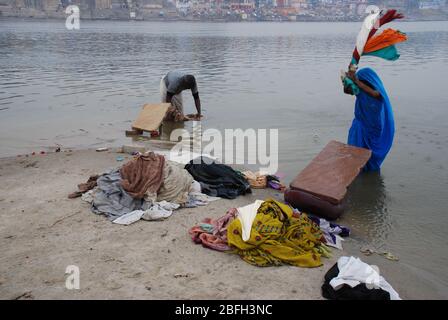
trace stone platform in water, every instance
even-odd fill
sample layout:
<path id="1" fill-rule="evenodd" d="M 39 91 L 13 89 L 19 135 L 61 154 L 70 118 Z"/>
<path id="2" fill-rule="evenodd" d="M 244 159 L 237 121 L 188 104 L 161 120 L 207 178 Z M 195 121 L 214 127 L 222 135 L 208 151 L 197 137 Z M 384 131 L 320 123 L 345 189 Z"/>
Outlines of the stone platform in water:
<path id="1" fill-rule="evenodd" d="M 371 156 L 371 151 L 366 149 L 347 145 L 343 143 L 335 141 L 331 141 L 325 147 L 311 162 L 306 168 L 299 173 L 295 179 L 291 182 L 290 187 L 285 193 L 285 200 L 295 207 L 304 211 L 331 219 L 335 219 L 343 213 L 344 209 L 344 202 L 348 187 L 352 183 Z"/>

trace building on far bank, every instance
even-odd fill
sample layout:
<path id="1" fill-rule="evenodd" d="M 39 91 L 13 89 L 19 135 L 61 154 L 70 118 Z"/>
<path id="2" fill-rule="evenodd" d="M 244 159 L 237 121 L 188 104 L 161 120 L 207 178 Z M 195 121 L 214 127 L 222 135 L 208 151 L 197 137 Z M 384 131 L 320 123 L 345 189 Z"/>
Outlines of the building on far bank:
<path id="1" fill-rule="evenodd" d="M 1 0 L 0 5 L 4 3 L 12 7 L 20 9 L 21 8 L 27 8 L 39 10 L 44 11 L 57 10 L 60 5 L 60 0 Z"/>
<path id="2" fill-rule="evenodd" d="M 83 19 L 135 19 L 139 20 L 152 19 L 175 20 L 181 17 L 194 20 L 212 20 L 239 21 L 243 20 L 258 21 L 296 20 L 295 18 L 307 21 L 356 21 L 361 19 L 366 15 L 365 8 L 372 3 L 382 8 L 394 8 L 404 13 L 408 19 L 426 20 L 437 19 L 444 20 L 448 19 L 448 0 L 0 0 L 0 15 L 17 17 L 60 18 L 65 17 L 65 9 L 69 4 L 79 5 Z"/>
<path id="3" fill-rule="evenodd" d="M 444 0 L 423 0 L 425 1 L 420 1 L 419 5 L 419 9 L 422 10 L 438 10 L 444 8 L 446 4 L 446 1 Z"/>
<path id="4" fill-rule="evenodd" d="M 306 10 L 309 6 L 309 2 L 306 0 L 289 0 L 291 7 L 295 8 L 300 11 L 302 10 Z"/>
<path id="5" fill-rule="evenodd" d="M 230 3 L 230 9 L 234 11 L 238 11 L 249 12 L 253 11 L 255 8 L 255 1 L 253 0 L 232 0 Z"/>
<path id="6" fill-rule="evenodd" d="M 191 1 L 189 0 L 176 0 L 176 9 L 180 12 L 186 14 L 190 11 L 191 7 Z"/>
<path id="7" fill-rule="evenodd" d="M 94 0 L 94 3 L 95 9 L 99 10 L 104 9 L 111 9 L 112 7 L 112 1 L 110 0 Z"/>

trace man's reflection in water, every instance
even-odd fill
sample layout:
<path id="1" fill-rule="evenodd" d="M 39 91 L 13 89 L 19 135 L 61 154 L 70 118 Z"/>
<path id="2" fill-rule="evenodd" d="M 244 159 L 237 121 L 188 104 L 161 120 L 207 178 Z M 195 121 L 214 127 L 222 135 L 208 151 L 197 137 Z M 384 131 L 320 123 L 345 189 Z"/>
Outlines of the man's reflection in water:
<path id="1" fill-rule="evenodd" d="M 186 129 L 188 130 L 189 125 L 186 125 L 186 122 L 180 121 L 182 122 L 167 121 L 163 121 L 161 129 L 161 133 L 160 138 L 162 140 L 170 141 L 171 139 L 171 135 L 175 129 Z M 172 137 L 174 141 L 178 141 L 178 136 L 174 136 Z"/>
<path id="2" fill-rule="evenodd" d="M 177 151 L 184 152 L 193 152 L 200 153 L 202 146 L 202 121 L 187 121 L 183 122 L 163 121 L 160 128 L 160 135 L 155 137 L 147 133 L 143 135 L 132 136 L 133 142 L 139 142 L 157 149 L 171 149 L 175 147 Z"/>

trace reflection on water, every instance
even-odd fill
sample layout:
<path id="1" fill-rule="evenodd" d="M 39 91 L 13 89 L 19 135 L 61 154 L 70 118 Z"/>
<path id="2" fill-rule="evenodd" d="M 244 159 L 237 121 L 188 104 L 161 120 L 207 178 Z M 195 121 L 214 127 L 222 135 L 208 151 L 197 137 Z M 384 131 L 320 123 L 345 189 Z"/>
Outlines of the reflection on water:
<path id="1" fill-rule="evenodd" d="M 175 141 L 179 141 L 178 136 L 176 136 L 175 131 L 178 130 L 187 130 L 189 133 L 188 129 L 188 125 L 187 127 L 184 122 L 164 121 L 162 124 L 160 131 L 161 131 L 160 139 L 165 140 L 171 141 L 171 140 Z"/>
<path id="2" fill-rule="evenodd" d="M 386 244 L 386 238 L 392 227 L 392 221 L 387 206 L 387 196 L 383 178 L 379 172 L 361 173 L 350 187 L 347 196 L 347 207 L 348 217 L 351 217 L 350 224 L 354 228 L 358 230 L 371 242 L 373 241 L 376 246 L 380 247 Z"/>
<path id="3" fill-rule="evenodd" d="M 75 148 L 119 145 L 131 141 L 123 133 L 128 130 L 143 104 L 160 101 L 159 82 L 162 75 L 173 68 L 188 70 L 196 75 L 205 118 L 201 130 L 209 128 L 279 128 L 279 169 L 290 181 L 331 140 L 345 141 L 353 117 L 354 99 L 342 93 L 339 73 L 349 62 L 360 23 L 255 23 L 251 24 L 118 22 L 114 21 L 85 21 L 78 32 L 67 31 L 63 21 L 22 21 L 0 20 L 0 156 L 36 151 L 60 145 Z M 343 219 L 375 244 L 384 245 L 400 256 L 400 260 L 425 274 L 431 274 L 448 287 L 446 248 L 448 244 L 445 235 L 448 224 L 448 172 L 446 168 L 448 141 L 446 78 L 448 71 L 448 22 L 427 22 L 423 23 L 399 23 L 390 25 L 408 33 L 409 41 L 398 46 L 402 56 L 398 62 L 389 62 L 370 57 L 362 59 L 361 64 L 375 68 L 385 84 L 392 102 L 396 124 L 396 134 L 393 149 L 384 163 L 381 176 L 362 175 L 350 190 L 349 209 Z M 194 112 L 194 104 L 190 94 L 184 94 L 185 113 Z"/>
<path id="4" fill-rule="evenodd" d="M 136 151 L 143 150 L 138 147 L 140 146 L 145 146 L 148 150 L 161 149 L 168 149 L 176 148 L 175 152 L 180 153 L 193 151 L 191 152 L 199 153 L 201 149 L 202 127 L 201 122 L 193 121 L 178 122 L 170 121 L 162 121 L 162 122 L 159 128 L 159 135 L 155 136 L 151 136 L 150 132 L 143 132 L 140 134 L 131 133 L 127 134 L 133 143 L 132 145 L 136 147 Z"/>

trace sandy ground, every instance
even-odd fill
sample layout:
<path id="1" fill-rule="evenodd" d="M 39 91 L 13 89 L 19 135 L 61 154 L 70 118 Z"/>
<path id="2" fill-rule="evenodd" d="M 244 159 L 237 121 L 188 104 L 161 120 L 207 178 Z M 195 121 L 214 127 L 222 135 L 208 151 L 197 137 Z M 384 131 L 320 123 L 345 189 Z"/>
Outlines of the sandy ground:
<path id="1" fill-rule="evenodd" d="M 320 288 L 325 273 L 344 252 L 333 250 L 333 259 L 323 259 L 324 267 L 309 269 L 289 266 L 258 268 L 244 262 L 236 255 L 213 251 L 194 244 L 188 234 L 189 229 L 205 217 L 221 217 L 229 208 L 241 206 L 266 197 L 282 198 L 282 194 L 270 189 L 254 191 L 252 195 L 242 196 L 234 200 L 219 200 L 204 207 L 177 210 L 168 220 L 160 222 L 141 221 L 129 226 L 116 225 L 90 211 L 89 205 L 80 199 L 68 199 L 67 195 L 76 189 L 77 184 L 85 181 L 90 174 L 101 173 L 123 163 L 116 161 L 117 155 L 122 155 L 111 151 L 99 153 L 91 150 L 0 159 L 0 253 L 0 299 L 273 299 L 322 299 Z M 397 281 L 387 278 L 403 298 L 428 297 L 428 293 L 415 296 L 406 276 L 397 276 Z M 71 264 L 80 268 L 80 290 L 67 290 L 65 268 Z M 398 275 L 400 270 L 389 262 L 380 261 L 391 275 Z"/>
<path id="2" fill-rule="evenodd" d="M 58 153 L 0 160 L 1 188 L 0 199 L 1 217 L 0 298 L 11 299 L 19 297 L 40 299 L 117 298 L 144 299 L 246 299 L 319 299 L 321 281 L 324 274 L 334 261 L 325 261 L 325 267 L 313 269 L 290 267 L 257 268 L 244 262 L 236 255 L 216 252 L 194 244 L 187 233 L 189 228 L 206 217 L 220 217 L 229 208 L 250 203 L 258 198 L 263 199 L 269 196 L 280 198 L 280 194 L 270 190 L 258 190 L 253 195 L 240 197 L 235 200 L 218 200 L 205 207 L 178 210 L 168 219 L 162 222 L 141 221 L 129 226 L 119 226 L 91 212 L 88 204 L 79 199 L 68 199 L 67 194 L 75 190 L 77 183 L 83 182 L 90 174 L 99 173 L 122 163 L 116 161 L 117 153 L 111 152 L 80 151 L 71 153 Z M 77 265 L 80 270 L 80 290 L 69 290 L 65 288 L 65 270 L 68 265 Z M 189 276 L 176 278 L 177 273 Z"/>

